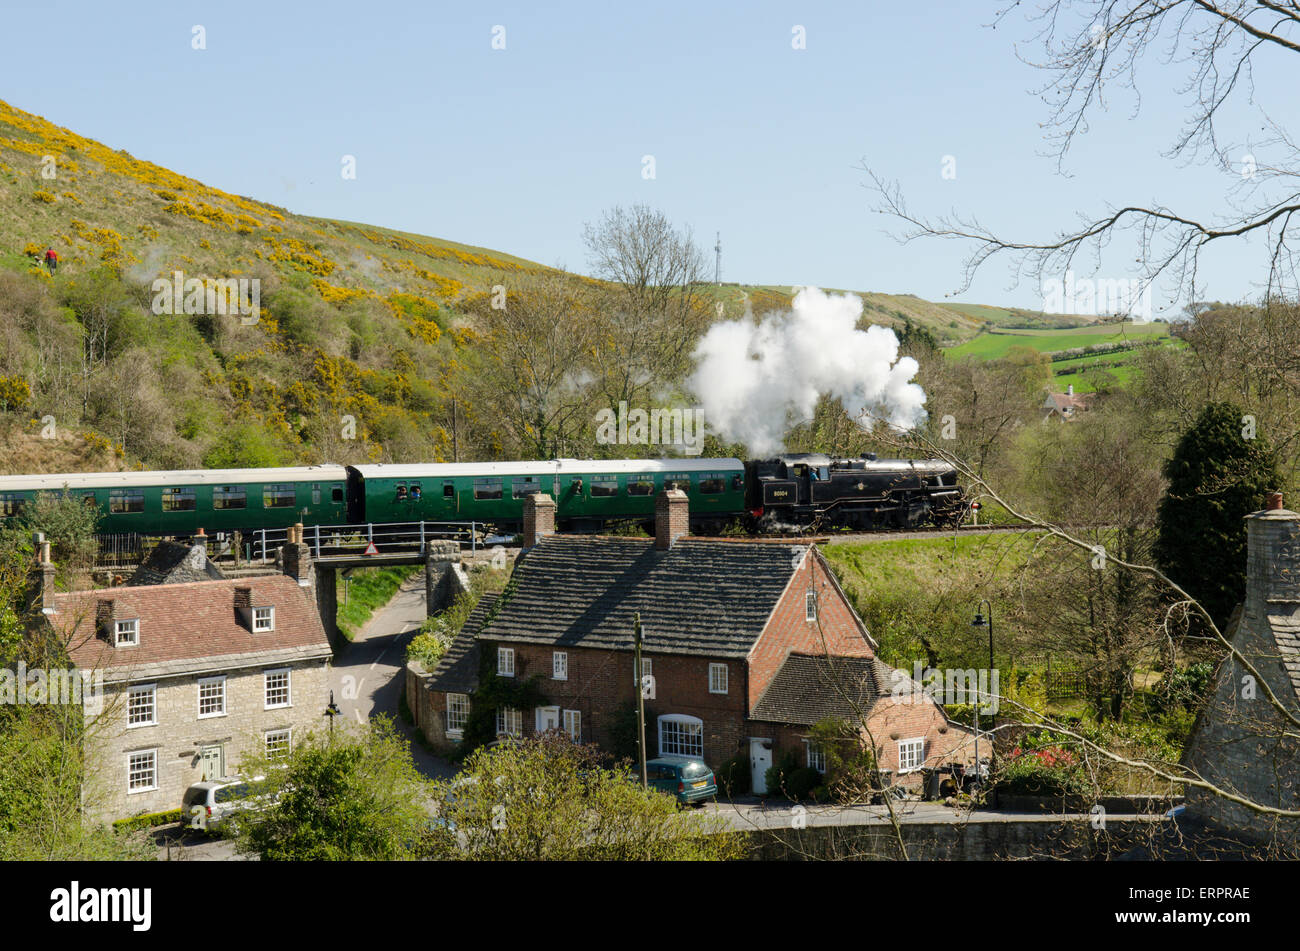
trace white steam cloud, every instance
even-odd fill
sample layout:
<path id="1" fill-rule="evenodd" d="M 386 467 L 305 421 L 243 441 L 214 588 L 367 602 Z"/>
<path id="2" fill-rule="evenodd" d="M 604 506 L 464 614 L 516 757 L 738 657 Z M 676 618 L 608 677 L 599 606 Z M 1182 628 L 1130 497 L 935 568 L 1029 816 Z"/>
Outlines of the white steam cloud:
<path id="1" fill-rule="evenodd" d="M 847 413 L 868 430 L 875 419 L 899 428 L 912 428 L 926 418 L 924 389 L 911 381 L 920 367 L 912 357 L 898 357 L 899 341 L 891 329 L 879 326 L 857 329 L 863 301 L 853 294 L 833 295 L 814 287 L 803 287 L 794 298 L 791 311 L 769 314 L 756 324 L 750 316 L 713 325 L 696 348 L 697 369 L 688 382 L 703 409 L 708 426 L 726 441 L 744 443 L 751 452 L 761 456 L 780 451 L 788 424 L 810 419 L 821 394 L 837 398 Z"/>

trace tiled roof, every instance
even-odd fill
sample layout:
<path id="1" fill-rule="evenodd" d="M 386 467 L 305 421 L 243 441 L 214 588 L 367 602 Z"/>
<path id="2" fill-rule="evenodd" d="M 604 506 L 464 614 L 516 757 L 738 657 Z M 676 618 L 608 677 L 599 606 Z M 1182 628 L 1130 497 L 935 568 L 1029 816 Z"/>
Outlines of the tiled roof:
<path id="1" fill-rule="evenodd" d="M 1296 699 L 1300 702 L 1300 617 L 1269 615 L 1268 620 L 1274 639 L 1279 651 L 1279 659 L 1288 675 L 1295 692 Z"/>
<path id="2" fill-rule="evenodd" d="M 479 677 L 480 653 L 476 636 L 499 598 L 499 593 L 487 593 L 482 595 L 433 671 L 427 686 L 432 691 L 451 693 L 471 693 L 477 686 Z"/>
<path id="3" fill-rule="evenodd" d="M 802 545 L 682 537 L 668 551 L 658 551 L 652 539 L 552 535 L 520 557 L 496 617 L 479 633 L 480 639 L 617 649 L 633 648 L 633 613 L 640 612 L 645 649 L 658 653 L 745 657 L 757 640 L 807 549 Z"/>
<path id="4" fill-rule="evenodd" d="M 874 658 L 789 654 L 751 711 L 751 720 L 811 726 L 828 716 L 855 722 L 869 712 L 879 697 L 891 691 L 893 671 L 888 665 Z"/>
<path id="5" fill-rule="evenodd" d="M 48 619 L 65 641 L 74 664 L 81 668 L 121 668 L 294 650 L 309 656 L 329 654 L 329 643 L 313 601 L 294 580 L 280 574 L 233 580 L 220 580 L 142 587 L 120 587 L 55 595 L 55 613 Z M 95 620 L 108 608 L 103 602 L 111 602 L 112 615 L 119 619 L 139 618 L 138 646 L 113 648 Z M 274 631 L 254 634 L 243 624 L 235 606 L 237 588 L 251 588 L 251 606 L 275 608 Z"/>
<path id="6" fill-rule="evenodd" d="M 224 575 L 207 557 L 202 546 L 191 546 L 171 541 L 163 541 L 156 546 L 145 561 L 138 567 L 127 584 L 132 587 L 182 583 L 223 579 Z"/>

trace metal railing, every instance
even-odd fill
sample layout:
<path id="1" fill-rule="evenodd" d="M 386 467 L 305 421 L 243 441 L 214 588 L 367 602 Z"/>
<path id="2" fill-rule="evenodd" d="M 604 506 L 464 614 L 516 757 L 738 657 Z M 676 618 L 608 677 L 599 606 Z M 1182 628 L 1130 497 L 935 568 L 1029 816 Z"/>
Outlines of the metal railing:
<path id="1" fill-rule="evenodd" d="M 439 522 L 421 521 L 404 523 L 370 523 L 339 525 L 305 525 L 303 539 L 315 557 L 362 555 L 373 543 L 378 553 L 424 554 L 431 541 L 453 540 L 475 553 L 489 535 L 489 526 L 481 522 Z M 288 528 L 274 528 L 208 534 L 205 538 L 210 558 L 232 556 L 247 563 L 272 561 L 276 550 L 287 542 Z M 141 564 L 161 538 L 196 536 L 131 534 L 99 534 L 95 536 L 100 549 L 95 563 L 101 567 L 127 567 Z M 237 543 L 240 549 L 237 554 L 233 548 Z"/>

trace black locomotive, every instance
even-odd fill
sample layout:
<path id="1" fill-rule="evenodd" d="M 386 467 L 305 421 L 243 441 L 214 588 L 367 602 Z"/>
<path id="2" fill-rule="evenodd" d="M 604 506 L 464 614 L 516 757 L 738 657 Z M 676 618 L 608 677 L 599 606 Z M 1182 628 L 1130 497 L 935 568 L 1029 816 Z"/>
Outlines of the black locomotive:
<path id="1" fill-rule="evenodd" d="M 772 459 L 746 462 L 746 505 L 757 532 L 803 531 L 834 527 L 868 530 L 957 524 L 966 510 L 956 468 L 942 460 L 879 459 L 872 453 L 858 459 L 834 459 L 824 454 L 785 454 Z"/>

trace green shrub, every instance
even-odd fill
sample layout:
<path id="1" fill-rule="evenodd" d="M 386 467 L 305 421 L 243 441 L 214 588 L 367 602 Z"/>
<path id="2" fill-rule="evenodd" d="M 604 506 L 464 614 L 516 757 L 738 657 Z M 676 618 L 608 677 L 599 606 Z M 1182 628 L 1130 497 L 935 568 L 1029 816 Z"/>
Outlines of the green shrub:
<path id="1" fill-rule="evenodd" d="M 798 768 L 796 757 L 794 751 L 788 751 L 765 772 L 765 782 L 769 795 L 783 794 L 786 789 L 786 778 Z"/>
<path id="2" fill-rule="evenodd" d="M 715 770 L 715 778 L 723 795 L 729 798 L 734 798 L 748 794 L 751 790 L 751 771 L 748 756 L 742 752 L 727 760 Z"/>
<path id="3" fill-rule="evenodd" d="M 822 774 L 814 768 L 806 766 L 794 769 L 785 776 L 785 793 L 793 800 L 800 801 L 809 799 L 812 790 L 822 784 Z"/>
<path id="4" fill-rule="evenodd" d="M 112 825 L 115 831 L 121 833 L 128 833 L 144 829 L 181 822 L 183 817 L 181 808 L 160 812 L 144 814 L 127 819 L 117 820 Z"/>

